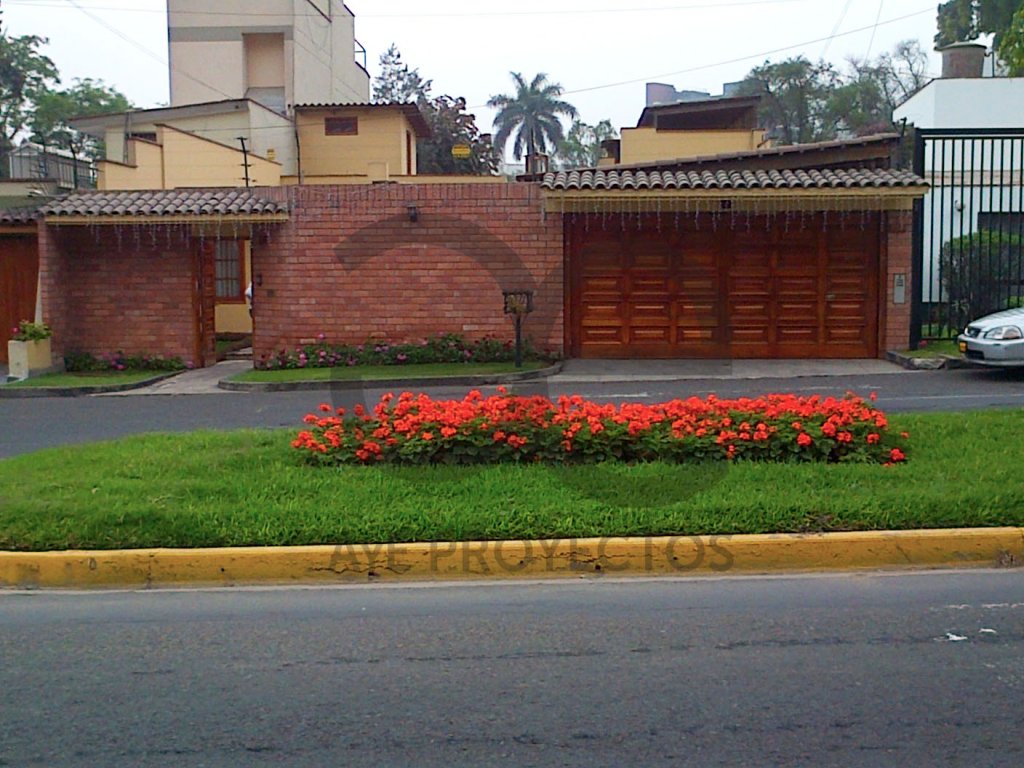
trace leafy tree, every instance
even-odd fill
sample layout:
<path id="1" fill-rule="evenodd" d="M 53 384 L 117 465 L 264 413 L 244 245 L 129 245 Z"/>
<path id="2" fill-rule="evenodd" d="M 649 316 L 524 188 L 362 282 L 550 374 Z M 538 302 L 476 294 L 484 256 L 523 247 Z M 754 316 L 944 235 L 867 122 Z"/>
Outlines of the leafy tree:
<path id="1" fill-rule="evenodd" d="M 565 139 L 559 144 L 557 154 L 559 165 L 564 168 L 577 168 L 596 167 L 601 156 L 601 145 L 603 141 L 617 137 L 618 133 L 612 125 L 610 120 L 606 119 L 593 126 L 576 119 L 573 123 Z"/>
<path id="2" fill-rule="evenodd" d="M 416 103 L 432 131 L 432 137 L 417 141 L 417 172 L 425 174 L 446 174 L 491 175 L 498 171 L 499 159 L 487 136 L 481 135 L 475 122 L 475 116 L 466 112 L 466 100 L 461 97 L 456 98 L 446 95 L 435 97 L 431 96 L 432 80 L 424 79 L 416 68 L 411 68 L 402 61 L 400 52 L 393 43 L 380 59 L 381 74 L 374 79 L 373 100 L 377 103 Z M 457 144 L 469 145 L 470 158 L 454 158 L 451 149 Z"/>
<path id="3" fill-rule="evenodd" d="M 46 146 L 56 146 L 71 150 L 75 155 L 96 158 L 104 155 L 99 141 L 73 129 L 68 122 L 71 118 L 127 111 L 133 106 L 127 98 L 114 88 L 106 85 L 102 80 L 76 79 L 71 87 L 61 90 L 47 90 L 37 95 L 29 126 L 32 131 L 31 140 Z"/>
<path id="4" fill-rule="evenodd" d="M 917 41 L 908 40 L 899 42 L 892 53 L 883 53 L 874 61 L 850 59 L 848 74 L 843 77 L 830 98 L 829 108 L 834 116 L 832 120 L 842 128 L 857 135 L 864 135 L 892 130 L 892 115 L 895 109 L 921 88 L 928 83 L 928 56 Z"/>
<path id="5" fill-rule="evenodd" d="M 59 82 L 58 71 L 53 62 L 40 52 L 40 47 L 47 42 L 45 38 L 33 35 L 13 37 L 6 34 L 0 17 L 0 177 L 6 177 L 9 173 L 8 155 L 14 147 L 14 138 L 28 126 L 35 100 L 52 84 Z"/>
<path id="6" fill-rule="evenodd" d="M 417 69 L 411 69 L 402 60 L 401 53 L 393 43 L 379 59 L 381 74 L 374 79 L 372 95 L 374 103 L 402 103 L 419 102 L 428 100 L 433 80 L 424 80 Z"/>
<path id="7" fill-rule="evenodd" d="M 497 130 L 493 143 L 503 152 L 508 141 L 515 132 L 513 153 L 516 160 L 522 159 L 524 153 L 531 155 L 557 148 L 566 136 L 559 115 L 575 119 L 578 114 L 575 107 L 560 99 L 564 91 L 560 84 L 549 82 L 545 73 L 538 73 L 529 84 L 520 73 L 511 72 L 516 89 L 515 95 L 496 95 L 489 99 L 488 106 L 499 110 L 493 122 Z"/>
<path id="8" fill-rule="evenodd" d="M 753 69 L 741 83 L 740 92 L 746 95 L 760 95 L 762 100 L 760 117 L 763 125 L 781 144 L 795 144 L 827 140 L 835 137 L 839 122 L 832 108 L 831 100 L 841 78 L 831 64 L 823 61 L 814 64 L 801 55 L 776 63 L 767 62 Z"/>
<path id="9" fill-rule="evenodd" d="M 418 172 L 436 174 L 493 175 L 498 172 L 500 159 L 488 136 L 480 134 L 475 122 L 475 116 L 466 112 L 465 98 L 453 98 L 443 94 L 421 105 L 421 109 L 432 131 L 431 139 L 421 139 L 417 145 Z M 455 158 L 452 154 L 452 148 L 457 144 L 469 145 L 471 154 L 469 158 Z"/>
<path id="10" fill-rule="evenodd" d="M 984 34 L 994 34 L 993 47 L 998 51 L 1004 35 L 1011 27 L 1014 15 L 1021 7 L 1020 0 L 949 0 L 939 4 L 937 12 L 937 33 L 935 37 L 936 47 L 942 47 L 957 42 L 973 40 Z"/>
<path id="11" fill-rule="evenodd" d="M 1009 77 L 1024 77 L 1024 4 L 1014 15 L 1011 25 L 1002 38 L 998 51 L 999 58 L 1007 66 Z"/>

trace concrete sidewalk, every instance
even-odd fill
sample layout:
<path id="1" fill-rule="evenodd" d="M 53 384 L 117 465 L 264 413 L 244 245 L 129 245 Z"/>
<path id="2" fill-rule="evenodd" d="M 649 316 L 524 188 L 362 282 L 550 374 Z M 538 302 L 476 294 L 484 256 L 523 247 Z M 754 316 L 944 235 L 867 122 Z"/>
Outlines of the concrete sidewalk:
<path id="1" fill-rule="evenodd" d="M 150 386 L 123 392 L 103 394 L 97 397 L 118 397 L 164 395 L 227 394 L 234 394 L 218 388 L 217 384 L 221 379 L 232 376 L 252 368 L 252 361 L 240 360 L 231 360 L 218 363 L 210 367 L 188 371 Z"/>
<path id="2" fill-rule="evenodd" d="M 683 359 L 659 360 L 584 360 L 574 359 L 566 361 L 561 373 L 548 379 L 553 383 L 587 383 L 649 381 L 667 381 L 693 379 L 745 379 L 872 375 L 906 373 L 906 369 L 885 360 L 869 359 L 844 360 L 822 359 L 792 360 L 705 360 Z"/>

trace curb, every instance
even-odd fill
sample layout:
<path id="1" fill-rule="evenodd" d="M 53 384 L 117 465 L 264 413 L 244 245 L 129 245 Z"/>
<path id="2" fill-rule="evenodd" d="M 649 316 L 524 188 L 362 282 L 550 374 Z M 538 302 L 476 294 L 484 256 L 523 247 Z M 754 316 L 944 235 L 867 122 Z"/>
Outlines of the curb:
<path id="1" fill-rule="evenodd" d="M 909 370 L 942 370 L 967 368 L 972 367 L 969 363 L 961 358 L 946 355 L 930 358 L 917 358 L 908 356 L 896 351 L 886 351 L 886 359 Z"/>
<path id="2" fill-rule="evenodd" d="M 13 388 L 6 386 L 0 386 L 0 399 L 5 398 L 17 399 L 24 398 L 49 397 L 73 397 L 129 391 L 143 388 L 182 374 L 186 370 L 179 370 L 165 373 L 130 384 L 74 387 L 35 387 Z"/>
<path id="3" fill-rule="evenodd" d="M 1024 527 L 981 529 L 954 529 L 813 534 L 736 535 L 436 543 L 381 544 L 291 547 L 48 552 L 44 553 L 0 552 L 0 588 L 54 588 L 141 587 L 393 581 L 537 577 L 656 575 L 712 575 L 839 570 L 1018 566 L 1024 563 Z"/>
<path id="4" fill-rule="evenodd" d="M 217 385 L 220 389 L 237 392 L 275 392 L 298 391 L 343 390 L 408 388 L 440 386 L 480 386 L 504 384 L 550 377 L 557 374 L 562 370 L 564 363 L 559 362 L 549 367 L 518 373 L 482 375 L 409 378 L 334 380 L 286 382 L 238 382 L 227 379 L 220 380 Z"/>

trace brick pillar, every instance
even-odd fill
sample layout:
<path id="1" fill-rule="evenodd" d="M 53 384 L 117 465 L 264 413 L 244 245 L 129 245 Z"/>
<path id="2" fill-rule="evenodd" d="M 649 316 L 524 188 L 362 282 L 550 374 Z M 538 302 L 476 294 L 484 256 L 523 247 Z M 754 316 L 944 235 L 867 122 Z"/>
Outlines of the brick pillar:
<path id="1" fill-rule="evenodd" d="M 887 253 L 887 264 L 884 295 L 886 303 L 885 311 L 886 323 L 882 335 L 883 346 L 879 351 L 882 356 L 889 350 L 904 350 L 909 346 L 913 281 L 919 277 L 912 273 L 912 235 L 913 219 L 911 211 L 890 211 L 885 216 L 885 233 Z M 903 303 L 896 303 L 896 282 L 901 275 L 903 279 Z"/>

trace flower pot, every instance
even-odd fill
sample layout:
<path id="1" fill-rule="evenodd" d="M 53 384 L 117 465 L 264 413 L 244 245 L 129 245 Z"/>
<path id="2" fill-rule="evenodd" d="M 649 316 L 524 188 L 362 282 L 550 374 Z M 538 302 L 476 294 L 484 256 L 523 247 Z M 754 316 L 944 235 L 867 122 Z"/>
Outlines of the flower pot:
<path id="1" fill-rule="evenodd" d="M 43 339 L 34 341 L 8 341 L 9 376 L 16 379 L 24 379 L 34 375 L 50 372 L 53 368 L 50 339 Z"/>

